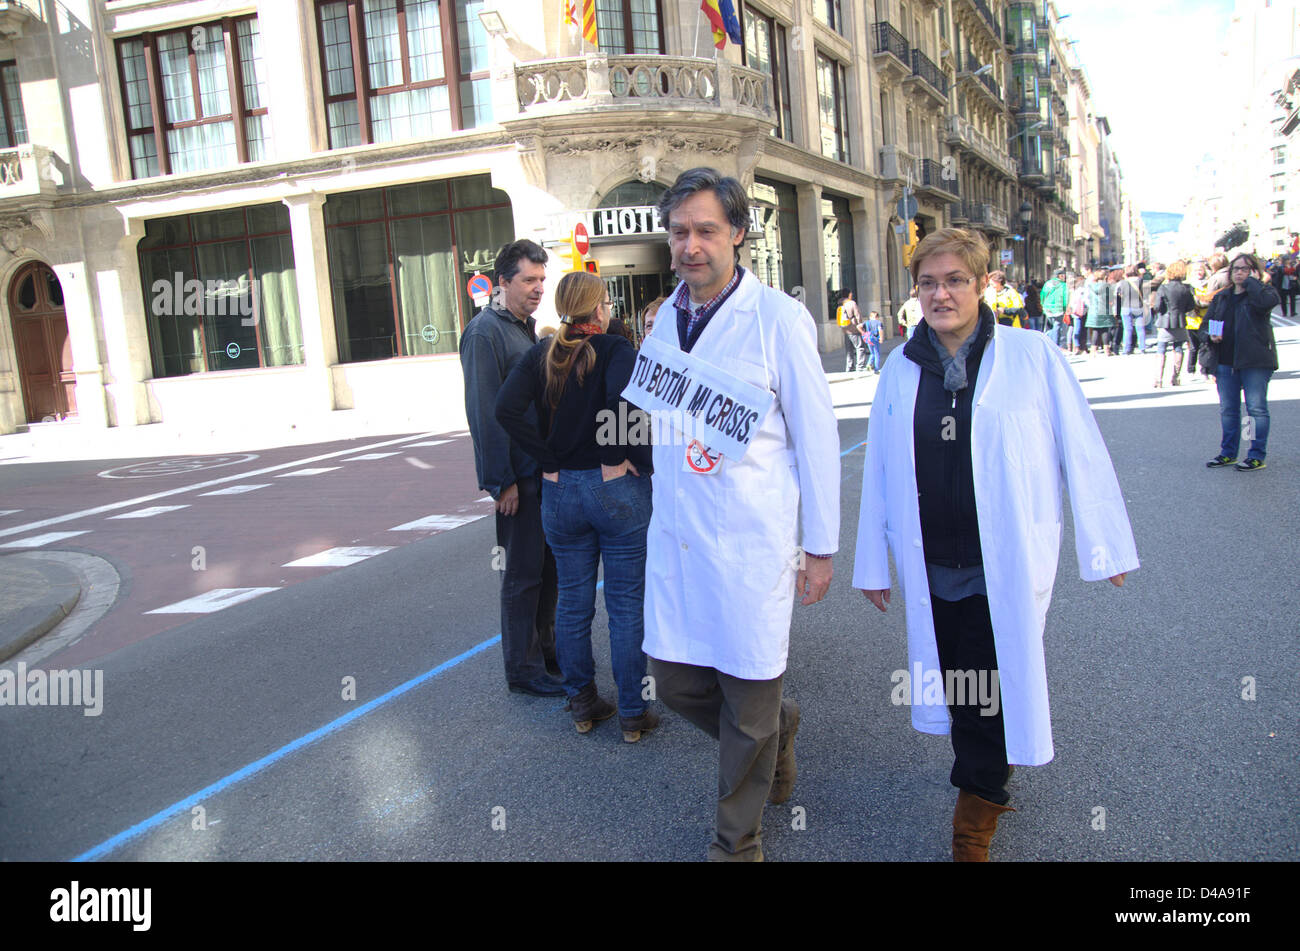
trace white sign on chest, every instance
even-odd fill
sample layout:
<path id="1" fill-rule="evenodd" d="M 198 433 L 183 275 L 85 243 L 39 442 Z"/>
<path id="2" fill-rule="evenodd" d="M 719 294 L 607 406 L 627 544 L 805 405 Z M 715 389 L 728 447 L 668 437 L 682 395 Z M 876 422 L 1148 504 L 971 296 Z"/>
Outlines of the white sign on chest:
<path id="1" fill-rule="evenodd" d="M 622 394 L 623 398 L 651 414 L 658 443 L 664 433 L 660 427 L 669 426 L 682 436 L 684 445 L 695 440 L 733 460 L 742 459 L 775 397 L 772 391 L 748 382 L 652 336 L 643 342 L 629 383 Z"/>

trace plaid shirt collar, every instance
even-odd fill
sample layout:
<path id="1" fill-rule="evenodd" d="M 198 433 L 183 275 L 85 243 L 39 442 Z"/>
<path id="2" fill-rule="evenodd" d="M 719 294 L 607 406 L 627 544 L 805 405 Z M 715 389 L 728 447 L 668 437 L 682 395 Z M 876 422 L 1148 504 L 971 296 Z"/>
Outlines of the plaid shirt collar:
<path id="1" fill-rule="evenodd" d="M 712 315 L 739 284 L 743 274 L 743 268 L 737 265 L 729 282 L 710 300 L 700 305 L 692 305 L 689 296 L 689 288 L 684 281 L 680 283 L 673 299 L 674 308 L 688 317 L 687 334 L 692 333 L 700 321 Z"/>

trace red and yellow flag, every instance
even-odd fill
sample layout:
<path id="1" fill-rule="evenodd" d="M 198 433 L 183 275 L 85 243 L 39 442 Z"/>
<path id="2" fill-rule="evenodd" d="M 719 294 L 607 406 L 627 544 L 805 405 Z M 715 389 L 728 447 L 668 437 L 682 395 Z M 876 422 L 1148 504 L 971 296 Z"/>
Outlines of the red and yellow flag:
<path id="1" fill-rule="evenodd" d="M 578 25 L 574 0 L 565 0 L 564 11 L 564 17 L 566 22 L 574 26 Z"/>
<path id="2" fill-rule="evenodd" d="M 715 48 L 724 49 L 727 41 L 727 34 L 723 17 L 717 0 L 701 0 L 701 9 L 711 26 Z"/>
<path id="3" fill-rule="evenodd" d="M 594 46 L 598 46 L 597 37 L 596 10 L 595 0 L 583 0 L 582 29 L 584 38 Z"/>

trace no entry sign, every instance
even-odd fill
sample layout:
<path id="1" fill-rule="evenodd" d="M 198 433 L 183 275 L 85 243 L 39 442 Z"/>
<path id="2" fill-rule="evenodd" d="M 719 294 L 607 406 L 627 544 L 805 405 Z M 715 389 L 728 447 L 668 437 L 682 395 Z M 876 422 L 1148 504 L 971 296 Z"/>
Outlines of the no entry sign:
<path id="1" fill-rule="evenodd" d="M 572 241 L 573 247 L 576 252 L 582 255 L 586 255 L 589 251 L 590 247 L 590 241 L 588 232 L 584 223 L 580 222 L 573 228 Z"/>

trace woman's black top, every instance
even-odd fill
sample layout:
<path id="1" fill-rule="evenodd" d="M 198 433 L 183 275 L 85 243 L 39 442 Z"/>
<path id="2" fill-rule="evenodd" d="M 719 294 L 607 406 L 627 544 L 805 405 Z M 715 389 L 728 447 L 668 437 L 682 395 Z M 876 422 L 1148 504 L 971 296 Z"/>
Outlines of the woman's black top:
<path id="1" fill-rule="evenodd" d="M 554 413 L 545 400 L 545 362 L 553 337 L 538 343 L 523 355 L 505 380 L 498 394 L 495 412 L 497 420 L 516 443 L 539 463 L 544 472 L 596 469 L 603 465 L 618 466 L 628 459 L 642 475 L 653 471 L 649 421 L 642 412 L 619 396 L 629 381 L 637 355 L 626 338 L 607 334 L 595 334 L 587 337 L 596 355 L 595 363 L 580 385 L 572 369 Z M 529 405 L 536 405 L 537 426 L 526 416 Z"/>

